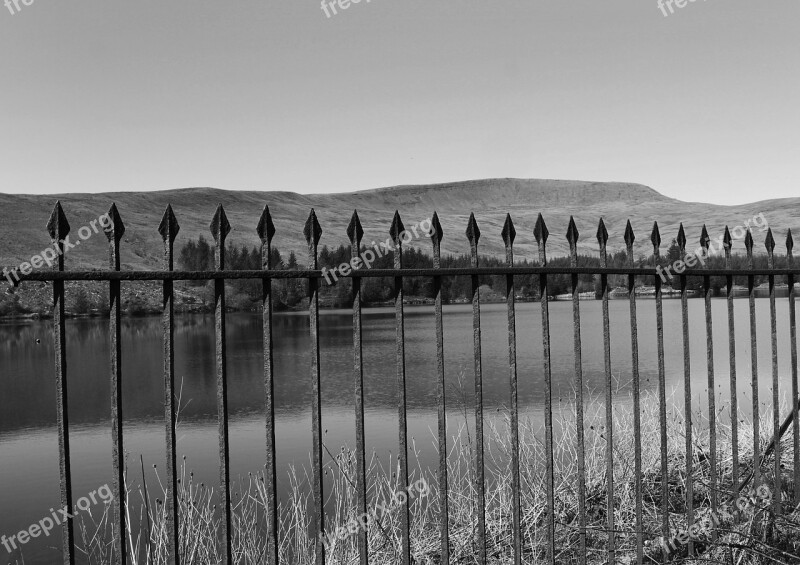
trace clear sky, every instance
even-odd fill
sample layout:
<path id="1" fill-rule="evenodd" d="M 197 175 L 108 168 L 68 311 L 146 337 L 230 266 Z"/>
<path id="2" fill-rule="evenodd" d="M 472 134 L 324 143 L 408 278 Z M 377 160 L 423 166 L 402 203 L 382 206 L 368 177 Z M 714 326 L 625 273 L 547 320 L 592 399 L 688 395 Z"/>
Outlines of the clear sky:
<path id="1" fill-rule="evenodd" d="M 679 199 L 726 204 L 800 195 L 800 2 L 796 0 L 697 0 L 665 17 L 655 0 L 364 0 L 326 16 L 318 0 L 32 0 L 19 0 L 19 11 L 0 4 L 0 192 L 13 193 L 150 190 L 195 186 L 318 193 L 490 177 L 548 178 L 640 182 Z"/>

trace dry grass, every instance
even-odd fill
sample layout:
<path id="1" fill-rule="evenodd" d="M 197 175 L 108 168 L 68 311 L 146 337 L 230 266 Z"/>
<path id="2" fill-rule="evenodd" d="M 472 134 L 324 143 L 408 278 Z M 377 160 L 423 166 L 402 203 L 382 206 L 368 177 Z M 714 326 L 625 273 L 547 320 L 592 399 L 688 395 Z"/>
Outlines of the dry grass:
<path id="1" fill-rule="evenodd" d="M 686 559 L 685 547 L 679 547 L 669 562 L 750 565 L 773 563 L 800 563 L 800 509 L 785 502 L 781 517 L 758 499 L 751 484 L 744 494 L 754 497 L 756 505 L 720 522 L 715 542 L 701 534 L 694 547 L 700 552 L 695 560 Z M 489 563 L 512 563 L 510 440 L 508 420 L 500 418 L 486 423 L 487 539 Z M 579 548 L 576 435 L 574 406 L 565 404 L 555 409 L 555 508 L 557 564 L 577 563 Z M 463 420 L 450 419 L 456 429 L 449 446 L 451 563 L 475 563 L 476 518 L 472 434 Z M 521 423 L 520 439 L 523 563 L 545 563 L 546 505 L 543 429 L 528 419 Z M 606 472 L 606 437 L 603 402 L 586 402 L 586 467 L 587 553 L 589 563 L 607 562 Z M 183 462 L 180 480 L 180 541 L 184 564 L 204 564 L 220 562 L 220 527 L 213 488 L 196 483 Z M 623 405 L 615 408 L 614 433 L 614 514 L 618 563 L 636 563 L 636 511 L 632 409 Z M 661 504 L 660 444 L 657 397 L 647 392 L 642 399 L 643 525 L 646 563 L 660 562 Z M 265 483 L 260 472 L 241 480 L 234 495 L 234 550 L 236 563 L 266 564 Z M 371 564 L 399 563 L 400 541 L 399 515 L 390 498 L 397 489 L 395 460 L 384 466 L 374 456 L 368 465 L 370 509 L 388 508 L 382 518 L 368 530 Z M 313 563 L 308 474 L 292 468 L 290 499 L 280 506 L 280 553 L 282 562 L 300 565 Z M 136 509 L 138 530 L 127 532 L 133 565 L 165 564 L 164 488 L 158 484 L 158 498 L 140 488 L 130 493 L 131 507 Z M 415 564 L 439 564 L 438 514 L 440 495 L 435 471 L 424 468 L 417 457 L 410 481 L 426 480 L 429 494 L 412 501 L 411 543 Z M 329 455 L 326 467 L 328 533 L 355 517 L 355 459 L 353 451 L 344 448 Z M 685 515 L 685 440 L 682 414 L 671 410 L 668 425 L 670 527 L 674 535 L 687 527 Z M 693 416 L 696 425 L 693 475 L 695 518 L 700 521 L 710 510 L 707 416 L 698 413 Z M 89 563 L 110 563 L 111 553 L 109 517 L 107 513 L 81 523 L 80 536 Z M 723 491 L 730 490 L 732 465 L 730 426 L 718 421 L 718 483 Z M 329 548 L 328 563 L 357 564 L 357 536 L 338 538 Z M 739 427 L 741 477 L 752 466 L 752 425 L 743 419 Z M 783 440 L 783 497 L 786 502 L 792 490 L 791 430 Z M 719 492 L 720 505 L 733 513 L 726 492 Z M 765 479 L 771 484 L 772 462 L 764 464 Z M 767 405 L 761 427 L 771 427 Z M 762 438 L 764 446 L 771 440 L 766 430 Z"/>

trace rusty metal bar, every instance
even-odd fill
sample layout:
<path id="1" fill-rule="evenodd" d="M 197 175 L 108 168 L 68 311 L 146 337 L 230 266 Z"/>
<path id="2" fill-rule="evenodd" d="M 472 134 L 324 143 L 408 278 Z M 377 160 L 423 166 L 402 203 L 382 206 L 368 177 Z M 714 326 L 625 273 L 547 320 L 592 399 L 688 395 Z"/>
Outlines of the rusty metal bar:
<path id="1" fill-rule="evenodd" d="M 446 386 L 444 356 L 444 349 L 442 279 L 439 275 L 433 278 L 434 285 L 436 329 L 437 359 L 438 388 L 437 393 L 438 421 L 439 468 L 438 473 L 440 497 L 440 564 L 449 565 L 450 561 L 449 552 L 449 517 L 448 462 L 446 410 Z M 432 218 L 432 239 L 434 268 L 439 269 L 441 265 L 441 242 L 443 238 L 443 231 L 437 214 L 435 211 Z"/>
<path id="2" fill-rule="evenodd" d="M 778 356 L 777 339 L 777 319 L 775 297 L 775 277 L 771 274 L 768 279 L 769 285 L 769 297 L 771 332 L 772 378 L 773 423 L 774 443 L 774 464 L 773 509 L 776 516 L 781 515 L 781 450 L 780 433 L 781 423 L 780 419 L 779 390 Z M 768 264 L 770 268 L 774 268 L 775 264 L 774 250 L 775 244 L 771 228 L 768 228 L 765 244 L 768 254 Z"/>
<path id="3" fill-rule="evenodd" d="M 512 486 L 512 528 L 514 564 L 521 565 L 522 559 L 521 513 L 520 494 L 521 488 L 519 454 L 518 394 L 516 347 L 515 298 L 514 275 L 506 275 L 506 298 L 508 322 L 510 397 L 511 460 Z M 507 214 L 501 234 L 505 245 L 506 261 L 507 266 L 513 267 L 513 245 L 516 233 L 510 214 Z"/>
<path id="4" fill-rule="evenodd" d="M 220 465 L 220 493 L 222 497 L 224 547 L 222 557 L 222 565 L 233 565 L 232 548 L 232 512 L 231 507 L 228 409 L 226 349 L 226 317 L 225 278 L 215 279 L 215 348 L 217 395 L 219 451 Z M 225 264 L 225 240 L 231 228 L 223 208 L 220 204 L 216 211 L 210 227 L 215 243 L 215 266 L 218 272 L 223 273 Z"/>
<path id="5" fill-rule="evenodd" d="M 53 326 L 58 435 L 61 508 L 69 511 L 72 507 L 69 425 L 65 323 L 65 296 L 63 280 L 53 280 Z M 59 201 L 57 201 L 48 223 L 47 228 L 57 254 L 57 271 L 64 272 L 64 239 L 69 235 L 70 227 Z M 62 553 L 64 565 L 74 565 L 74 519 L 68 515 L 62 522 Z"/>
<path id="6" fill-rule="evenodd" d="M 477 560 L 479 564 L 487 563 L 486 544 L 486 521 L 485 517 L 486 507 L 485 496 L 483 414 L 482 362 L 481 341 L 480 302 L 480 279 L 478 275 L 473 274 L 471 278 L 471 284 L 473 319 L 473 340 L 474 360 L 475 394 L 474 402 L 476 427 L 475 432 L 476 443 L 475 456 L 475 483 L 477 499 Z M 480 232 L 473 213 L 471 214 L 466 232 L 470 244 L 471 267 L 478 268 L 478 253 L 477 248 L 480 236 Z"/>
<path id="7" fill-rule="evenodd" d="M 314 534 L 315 544 L 315 565 L 325 565 L 325 546 L 322 542 L 325 530 L 325 523 L 323 489 L 323 458 L 321 404 L 321 384 L 319 330 L 319 280 L 314 278 L 309 278 L 308 287 L 311 348 L 312 410 L 312 438 L 313 442 L 312 465 L 313 469 L 312 484 L 315 514 Z M 321 237 L 322 231 L 313 207 L 304 228 L 304 234 L 308 247 L 308 255 L 309 269 L 314 270 L 318 268 L 318 243 Z"/>
<path id="8" fill-rule="evenodd" d="M 545 384 L 545 452 L 547 507 L 546 525 L 547 529 L 546 552 L 546 562 L 555 565 L 555 512 L 554 479 L 553 430 L 552 397 L 552 388 L 549 321 L 548 286 L 546 271 L 539 277 L 540 287 L 540 297 L 542 321 L 543 365 Z M 537 242 L 539 255 L 539 262 L 542 267 L 547 265 L 546 250 L 546 243 L 549 232 L 540 212 L 534 228 L 534 236 Z"/>
<path id="9" fill-rule="evenodd" d="M 753 434 L 753 481 L 755 486 L 760 486 L 760 424 L 758 378 L 758 367 L 757 344 L 755 299 L 755 285 L 754 276 L 751 272 L 748 277 L 749 310 L 750 316 L 751 360 L 751 375 Z M 749 227 L 745 239 L 747 254 L 748 267 L 753 268 L 753 238 Z"/>
<path id="10" fill-rule="evenodd" d="M 19 273 L 19 283 L 27 281 L 107 281 L 111 280 L 134 281 L 159 280 L 207 280 L 280 279 L 319 279 L 331 274 L 332 270 L 303 269 L 299 270 L 279 270 L 268 272 L 262 270 L 212 271 L 65 271 L 35 271 L 25 275 Z M 482 276 L 497 275 L 585 274 L 594 275 L 634 275 L 638 277 L 652 277 L 660 274 L 653 267 L 574 267 L 560 265 L 546 268 L 533 266 L 461 268 L 420 268 L 404 269 L 401 275 L 396 269 L 367 269 L 352 271 L 347 274 L 337 273 L 336 278 L 380 278 L 400 276 L 409 277 L 430 277 L 439 276 L 446 277 L 478 275 Z M 754 268 L 745 270 L 727 269 L 693 269 L 683 275 L 693 277 L 734 275 L 743 276 L 748 274 L 764 276 L 800 276 L 800 269 L 777 268 L 773 270 Z"/>
<path id="11" fill-rule="evenodd" d="M 408 484 L 407 400 L 406 387 L 405 358 L 404 321 L 403 296 L 403 275 L 397 275 L 394 280 L 395 317 L 396 325 L 396 363 L 398 391 L 399 441 L 398 462 L 399 466 L 398 479 L 398 489 L 405 489 Z M 411 565 L 410 536 L 410 522 L 409 497 L 405 497 L 400 506 L 401 546 L 401 565 Z M 389 231 L 394 244 L 394 268 L 398 273 L 402 273 L 402 246 L 405 229 L 398 211 L 396 211 Z"/>
<path id="12" fill-rule="evenodd" d="M 642 500 L 643 496 L 642 481 L 641 413 L 639 364 L 638 353 L 638 335 L 635 290 L 635 275 L 631 274 L 628 277 L 629 304 L 630 308 L 631 340 L 632 364 L 634 424 L 634 440 L 636 512 L 637 563 L 641 565 L 643 558 L 643 521 Z M 636 237 L 628 220 L 625 232 L 625 240 L 629 265 L 633 266 L 635 260 L 633 246 Z"/>
<path id="13" fill-rule="evenodd" d="M 122 351 L 121 328 L 121 296 L 119 280 L 109 281 L 110 289 L 109 329 L 110 349 L 112 448 L 112 461 L 113 467 L 112 490 L 114 498 L 114 519 L 113 524 L 115 551 L 115 563 L 124 565 L 127 561 L 126 532 L 126 498 L 123 432 L 122 386 L 122 376 L 121 365 Z M 109 243 L 109 252 L 110 268 L 115 271 L 120 271 L 120 240 L 126 230 L 114 203 L 108 213 L 110 224 L 105 230 Z"/>
<path id="14" fill-rule="evenodd" d="M 669 487 L 667 441 L 666 377 L 665 368 L 663 307 L 662 276 L 654 277 L 656 313 L 658 370 L 659 416 L 660 440 L 661 475 L 661 489 L 662 539 L 670 539 L 669 514 Z M 651 238 L 655 265 L 659 265 L 661 237 L 657 222 L 654 222 Z M 662 562 L 666 563 L 668 559 L 668 552 L 662 551 Z"/>
<path id="15" fill-rule="evenodd" d="M 166 556 L 168 565 L 180 565 L 179 526 L 179 516 L 176 443 L 176 401 L 174 371 L 174 304 L 173 281 L 166 279 L 163 283 L 162 322 L 163 336 L 164 396 L 166 439 L 167 492 L 165 494 Z M 179 231 L 179 227 L 171 206 L 168 204 L 158 229 L 164 243 L 165 268 L 170 271 L 174 268 L 174 241 Z"/>
<path id="16" fill-rule="evenodd" d="M 732 457 L 732 500 L 737 500 L 739 496 L 739 452 L 738 429 L 738 419 L 739 415 L 736 368 L 736 348 L 733 295 L 733 276 L 726 276 L 727 290 L 726 300 L 727 304 L 729 340 L 730 394 Z M 723 244 L 725 252 L 725 267 L 730 269 L 731 261 L 732 238 L 726 225 L 723 240 Z"/>
<path id="17" fill-rule="evenodd" d="M 718 509 L 717 468 L 716 400 L 714 368 L 713 343 L 712 307 L 711 303 L 712 295 L 712 290 L 709 276 L 703 277 L 706 332 L 707 360 L 707 387 L 709 423 L 709 451 L 711 513 L 716 516 Z M 707 256 L 710 243 L 710 239 L 705 225 L 703 225 L 700 241 L 701 247 Z M 712 528 L 712 541 L 717 541 L 717 533 L 716 528 Z"/>
<path id="18" fill-rule="evenodd" d="M 692 418 L 691 375 L 688 305 L 687 278 L 684 270 L 680 275 L 681 304 L 683 347 L 684 375 L 684 401 L 685 447 L 686 477 L 686 526 L 687 530 L 694 522 L 693 498 L 694 494 L 693 475 L 693 452 L 692 437 L 693 433 Z M 686 257 L 686 238 L 684 229 L 681 222 L 678 233 L 677 240 L 679 248 L 679 256 Z M 689 558 L 694 555 L 694 542 L 690 537 L 687 548 Z"/>
<path id="19" fill-rule="evenodd" d="M 800 504 L 800 415 L 797 411 L 800 407 L 800 393 L 798 385 L 797 350 L 796 311 L 796 296 L 794 275 L 788 275 L 787 280 L 789 292 L 790 349 L 792 386 L 793 436 L 794 501 L 796 505 Z M 788 230 L 786 239 L 787 257 L 787 264 L 788 268 L 793 268 L 793 238 L 790 230 Z"/>
<path id="20" fill-rule="evenodd" d="M 266 455 L 265 476 L 267 535 L 267 565 L 277 565 L 279 560 L 277 489 L 275 421 L 275 408 L 272 325 L 273 312 L 271 279 L 265 278 L 262 281 L 262 309 L 265 403 L 266 413 Z M 276 230 L 271 217 L 269 207 L 265 205 L 256 230 L 261 242 L 261 262 L 263 271 L 269 271 L 273 268 L 271 242 Z"/>
<path id="21" fill-rule="evenodd" d="M 355 397 L 356 435 L 356 511 L 359 516 L 367 516 L 367 499 L 365 435 L 364 397 L 362 346 L 361 278 L 352 278 L 353 313 L 354 373 Z M 351 266 L 355 269 L 359 268 L 361 262 L 360 255 L 361 241 L 364 233 L 358 215 L 355 210 L 347 230 L 351 246 Z M 366 528 L 360 528 L 357 534 L 360 565 L 368 565 L 368 541 Z"/>
<path id="22" fill-rule="evenodd" d="M 613 425 L 613 381 L 611 361 L 611 353 L 610 332 L 608 275 L 602 273 L 601 280 L 603 329 L 605 381 L 606 425 L 606 448 L 607 516 L 608 540 L 608 563 L 615 563 L 615 535 L 614 502 Z M 608 232 L 601 217 L 596 235 L 599 245 L 600 262 L 602 267 L 607 267 L 607 250 Z"/>
<path id="23" fill-rule="evenodd" d="M 579 553 L 578 557 L 580 565 L 585 565 L 587 553 L 586 548 L 586 508 L 585 441 L 583 393 L 584 392 L 582 366 L 581 325 L 578 285 L 579 281 L 578 274 L 571 274 L 572 287 L 574 352 L 574 361 L 576 404 L 576 427 L 578 480 Z M 571 215 L 566 236 L 570 246 L 570 265 L 577 268 L 577 245 L 579 234 L 573 217 Z"/>

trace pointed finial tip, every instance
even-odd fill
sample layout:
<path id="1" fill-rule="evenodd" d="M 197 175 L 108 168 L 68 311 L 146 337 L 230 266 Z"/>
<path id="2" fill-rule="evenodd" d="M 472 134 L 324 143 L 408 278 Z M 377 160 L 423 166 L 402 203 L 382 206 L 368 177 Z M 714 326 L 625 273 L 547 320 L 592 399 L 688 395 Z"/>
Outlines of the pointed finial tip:
<path id="1" fill-rule="evenodd" d="M 651 234 L 651 241 L 654 247 L 656 248 L 660 247 L 661 239 L 659 227 L 657 221 L 654 221 L 653 228 Z"/>
<path id="2" fill-rule="evenodd" d="M 390 235 L 395 242 L 396 242 L 401 238 L 402 234 L 405 230 L 405 228 L 398 210 L 396 210 L 390 228 Z"/>
<path id="3" fill-rule="evenodd" d="M 164 241 L 174 242 L 180 228 L 170 203 L 166 208 L 161 221 L 159 225 L 158 230 Z"/>
<path id="4" fill-rule="evenodd" d="M 216 242 L 219 243 L 225 239 L 231 230 L 231 226 L 228 220 L 222 204 L 219 204 L 216 210 L 210 226 L 210 230 Z"/>
<path id="5" fill-rule="evenodd" d="M 432 228 L 431 233 L 432 237 L 435 237 L 437 242 L 441 242 L 443 238 L 443 230 L 438 216 L 438 212 L 434 211 L 431 221 L 431 226 Z"/>
<path id="6" fill-rule="evenodd" d="M 771 228 L 768 228 L 767 235 L 765 239 L 765 246 L 769 254 L 773 253 L 775 246 L 775 241 L 772 232 Z"/>
<path id="7" fill-rule="evenodd" d="M 635 240 L 635 236 L 630 220 L 628 220 L 627 223 L 624 236 L 624 239 L 628 247 L 632 246 Z"/>
<path id="8" fill-rule="evenodd" d="M 349 224 L 347 228 L 347 234 L 352 244 L 359 244 L 363 236 L 364 232 L 356 209 L 354 211 Z"/>
<path id="9" fill-rule="evenodd" d="M 608 233 L 603 220 L 602 217 L 599 221 L 598 228 L 596 235 L 597 240 L 601 245 L 605 245 L 608 240 Z"/>
<path id="10" fill-rule="evenodd" d="M 548 230 L 542 215 L 540 212 L 537 217 L 536 223 L 534 227 L 534 236 L 537 242 L 542 245 L 546 243 L 549 235 L 549 230 Z"/>
<path id="11" fill-rule="evenodd" d="M 262 211 L 256 230 L 262 243 L 270 243 L 276 231 L 273 221 L 271 217 L 271 213 L 268 205 L 265 205 Z"/>
<path id="12" fill-rule="evenodd" d="M 309 216 L 304 227 L 304 235 L 307 242 L 309 244 L 317 245 L 322 236 L 322 230 L 313 207 L 311 209 Z"/>
<path id="13" fill-rule="evenodd" d="M 506 246 L 509 247 L 513 245 L 516 235 L 516 230 L 509 212 L 506 217 L 504 225 L 501 232 L 501 235 Z"/>
<path id="14" fill-rule="evenodd" d="M 573 217 L 574 216 L 570 216 L 566 237 L 571 247 L 575 247 L 577 243 L 579 237 L 579 233 Z"/>
<path id="15" fill-rule="evenodd" d="M 70 226 L 62 207 L 60 200 L 57 200 L 46 227 L 46 228 L 52 240 L 62 240 L 70 233 Z"/>
<path id="16" fill-rule="evenodd" d="M 480 238 L 481 233 L 474 215 L 475 214 L 471 212 L 466 231 L 466 236 L 469 241 L 473 244 L 477 244 Z"/>

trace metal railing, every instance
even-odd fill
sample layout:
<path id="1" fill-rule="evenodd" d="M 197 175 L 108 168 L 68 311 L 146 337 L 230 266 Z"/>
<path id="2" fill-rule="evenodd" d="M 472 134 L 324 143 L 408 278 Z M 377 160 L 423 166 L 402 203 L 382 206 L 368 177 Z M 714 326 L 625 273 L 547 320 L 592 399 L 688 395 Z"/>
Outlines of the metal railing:
<path id="1" fill-rule="evenodd" d="M 624 236 L 627 252 L 627 267 L 608 267 L 607 249 L 608 233 L 601 219 L 597 232 L 600 267 L 579 267 L 577 249 L 579 233 L 571 218 L 566 235 L 570 248 L 570 266 L 548 266 L 546 247 L 549 232 L 540 213 L 533 231 L 538 247 L 538 266 L 515 267 L 513 248 L 516 231 L 509 214 L 501 233 L 505 246 L 505 266 L 488 268 L 479 266 L 478 245 L 481 233 L 472 214 L 467 227 L 471 265 L 467 268 L 441 268 L 442 227 L 435 212 L 432 219 L 433 268 L 404 269 L 402 252 L 404 225 L 396 212 L 389 232 L 395 246 L 393 269 L 355 269 L 341 277 L 352 279 L 356 450 L 356 512 L 368 512 L 364 422 L 361 278 L 393 276 L 396 329 L 396 365 L 399 424 L 399 482 L 408 481 L 408 454 L 403 279 L 409 277 L 431 277 L 434 284 L 438 390 L 438 421 L 441 564 L 450 562 L 442 279 L 449 276 L 470 275 L 474 344 L 476 509 L 476 560 L 487 563 L 481 347 L 480 276 L 505 275 L 508 325 L 511 444 L 513 560 L 517 565 L 523 562 L 515 306 L 515 275 L 538 275 L 541 312 L 545 411 L 546 563 L 554 563 L 557 556 L 554 485 L 554 445 L 548 275 L 571 274 L 574 333 L 574 386 L 576 393 L 576 432 L 579 559 L 586 563 L 587 533 L 583 382 L 579 274 L 600 276 L 605 370 L 607 515 L 606 522 L 608 563 L 615 563 L 614 475 L 612 375 L 609 312 L 609 275 L 627 275 L 631 333 L 631 356 L 635 467 L 635 508 L 637 562 L 642 563 L 644 546 L 641 406 L 635 277 L 654 277 L 658 362 L 662 534 L 669 539 L 667 428 L 662 282 L 654 267 L 635 266 L 633 229 L 628 221 Z M 169 205 L 158 228 L 164 243 L 164 271 L 120 271 L 120 241 L 125 229 L 115 205 L 109 211 L 110 271 L 64 271 L 63 242 L 70 229 L 60 203 L 56 205 L 47 227 L 58 253 L 57 270 L 33 272 L 20 277 L 20 281 L 52 281 L 61 504 L 72 508 L 65 330 L 64 281 L 108 281 L 110 301 L 110 365 L 113 451 L 114 539 L 117 564 L 126 562 L 126 498 L 123 462 L 121 324 L 120 281 L 158 280 L 163 282 L 163 341 L 167 474 L 166 520 L 168 564 L 179 564 L 177 471 L 176 467 L 174 359 L 174 280 L 214 280 L 217 402 L 224 564 L 233 563 L 225 319 L 226 308 L 225 279 L 258 279 L 262 280 L 264 376 L 266 400 L 266 487 L 268 563 L 279 563 L 272 318 L 272 279 L 307 279 L 311 341 L 312 419 L 312 481 L 316 564 L 325 564 L 325 547 L 320 541 L 325 529 L 320 373 L 318 244 L 322 231 L 313 208 L 303 230 L 308 247 L 308 270 L 275 270 L 271 262 L 274 227 L 268 206 L 264 208 L 256 230 L 261 240 L 262 270 L 225 271 L 225 240 L 231 228 L 221 205 L 217 209 L 210 227 L 215 243 L 214 271 L 174 271 L 173 244 L 180 227 Z M 707 354 L 710 487 L 711 511 L 717 511 L 719 491 L 737 497 L 740 488 L 737 417 L 732 417 L 732 483 L 722 490 L 717 482 L 716 418 L 710 276 L 726 276 L 732 414 L 737 414 L 733 292 L 734 277 L 748 277 L 752 372 L 754 454 L 753 479 L 758 483 L 765 458 L 774 452 L 775 513 L 781 512 L 781 435 L 793 425 L 794 501 L 800 503 L 800 463 L 795 298 L 794 282 L 800 271 L 793 261 L 791 232 L 787 237 L 787 268 L 775 269 L 774 242 L 771 230 L 767 234 L 768 269 L 753 268 L 753 240 L 749 229 L 745 241 L 749 268 L 731 269 L 731 237 L 726 227 L 724 242 L 726 265 L 724 269 L 700 269 L 680 274 L 685 406 L 686 518 L 688 526 L 694 521 L 692 404 L 687 277 L 703 277 Z M 763 450 L 760 437 L 754 276 L 769 276 L 772 364 L 773 442 Z M 775 277 L 787 277 L 789 296 L 792 414 L 780 424 Z M 400 507 L 401 557 L 403 565 L 411 564 L 409 497 Z M 347 230 L 353 259 L 360 255 L 363 230 L 355 212 Z M 63 522 L 63 563 L 74 564 L 73 519 Z M 357 533 L 360 564 L 369 563 L 367 530 Z M 661 238 L 656 223 L 650 235 L 654 257 L 658 261 Z M 686 239 L 682 224 L 676 241 L 685 256 Z M 708 249 L 709 238 L 704 226 L 700 244 Z"/>

